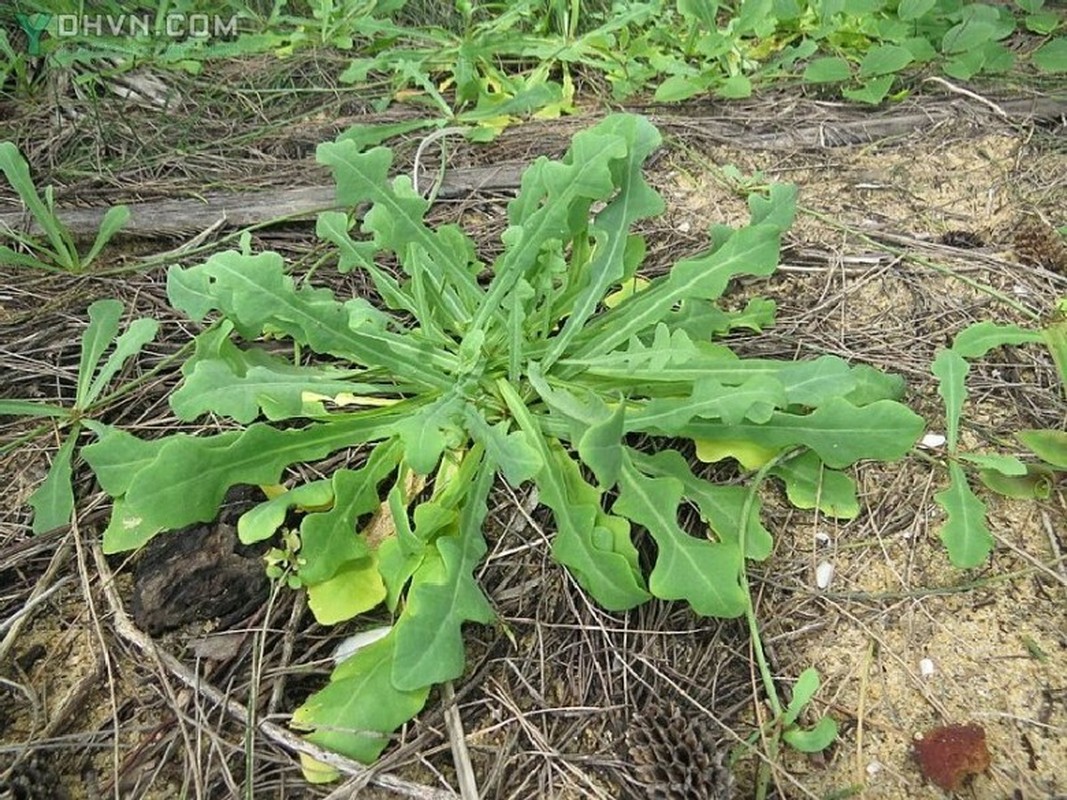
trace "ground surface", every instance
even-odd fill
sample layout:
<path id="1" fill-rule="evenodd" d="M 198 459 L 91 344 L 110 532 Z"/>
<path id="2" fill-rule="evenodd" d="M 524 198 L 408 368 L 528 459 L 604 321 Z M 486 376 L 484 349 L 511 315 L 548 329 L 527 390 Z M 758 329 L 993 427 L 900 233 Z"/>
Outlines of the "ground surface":
<path id="1" fill-rule="evenodd" d="M 1013 248 L 1013 230 L 1027 214 L 1067 224 L 1067 139 L 1063 119 L 1004 119 L 978 99 L 947 95 L 923 98 L 877 115 L 807 98 L 770 96 L 747 105 L 646 109 L 669 138 L 649 170 L 669 209 L 647 227 L 653 273 L 703 246 L 708 224 L 744 220 L 744 204 L 723 178 L 722 166 L 799 184 L 802 207 L 776 277 L 735 287 L 728 304 L 763 295 L 778 303 L 778 325 L 733 342 L 741 355 L 796 357 L 831 353 L 901 373 L 908 380 L 908 401 L 937 433 L 945 427 L 930 361 L 958 329 L 975 320 L 1024 322 L 1018 311 L 974 286 L 988 285 L 1025 308 L 1043 312 L 1067 292 L 1064 265 L 1023 264 Z M 773 668 L 785 692 L 802 669 L 816 665 L 825 681 L 815 707 L 839 720 L 841 739 L 820 757 L 784 756 L 774 767 L 779 797 L 940 798 L 944 793 L 924 782 L 910 754 L 914 735 L 939 724 L 977 722 L 987 733 L 993 766 L 960 794 L 979 799 L 1067 797 L 1067 500 L 1062 482 L 1045 502 L 987 499 L 997 547 L 988 564 L 964 574 L 952 569 L 936 536 L 939 514 L 931 498 L 946 482 L 937 450 L 892 465 L 858 466 L 862 513 L 848 524 L 791 508 L 774 485 L 765 490 L 765 524 L 777 538 L 774 555 L 754 569 L 760 617 Z M 25 499 L 44 474 L 56 437 L 7 418 L 0 420 L 0 476 L 9 490 L 0 518 L 0 760 L 3 777 L 46 797 L 303 797 L 349 797 L 367 776 L 337 787 L 307 787 L 282 739 L 287 713 L 323 682 L 339 632 L 316 627 L 299 596 L 285 590 L 149 638 L 131 621 L 140 556 L 103 562 L 94 548 L 108 508 L 87 470 L 79 469 L 77 526 L 32 539 Z M 742 625 L 696 618 L 684 608 L 658 602 L 624 616 L 602 613 L 548 557 L 546 517 L 502 487 L 491 515 L 490 550 L 481 578 L 503 624 L 469 631 L 469 674 L 453 686 L 475 774 L 484 797 L 615 797 L 634 788 L 623 737 L 635 711 L 673 703 L 737 754 L 738 796 L 749 796 L 756 757 L 740 746 L 764 709 Z M 208 75 L 233 93 L 181 82 L 169 111 L 115 100 L 4 101 L 0 137 L 18 140 L 41 183 L 55 182 L 60 203 L 84 204 L 185 197 L 210 189 L 260 189 L 326 181 L 311 165 L 314 147 L 366 113 L 360 98 L 340 92 L 326 100 L 294 90 L 330 81 L 328 64 L 228 65 L 226 76 Z M 185 236 L 120 242 L 89 278 L 54 277 L 0 266 L 0 396 L 70 399 L 88 303 L 110 295 L 164 321 L 159 339 L 121 378 L 142 378 L 135 391 L 101 411 L 102 419 L 145 435 L 177 428 L 165 400 L 180 378 L 170 356 L 187 342 L 192 328 L 166 309 L 163 272 L 137 260 L 178 246 L 200 232 Z M 972 372 L 964 425 L 967 446 L 1013 452 L 1012 430 L 1065 426 L 1067 411 L 1048 353 L 1029 347 L 995 351 Z M 359 796 L 430 796 L 456 787 L 447 720 L 436 692 L 422 715 L 401 734 Z M 516 126 L 491 145 L 450 144 L 447 170 L 562 154 L 572 133 L 597 118 L 592 111 L 577 118 Z M 459 220 L 491 256 L 498 244 L 508 190 L 473 192 L 434 209 L 437 220 Z M 254 246 L 282 251 L 300 270 L 318 258 L 311 225 L 296 223 L 258 231 Z M 841 146 L 796 146 L 797 130 L 833 131 L 861 119 L 881 124 L 906 113 L 933 121 L 907 130 L 875 124 L 860 140 Z M 816 588 L 814 570 L 824 560 L 835 567 L 829 587 Z M 398 167 L 409 169 L 418 140 L 398 145 Z M 255 90 L 281 81 L 295 91 L 278 98 Z M 332 280 L 336 291 L 364 292 L 351 278 Z M 249 736 L 247 708 L 269 724 Z"/>

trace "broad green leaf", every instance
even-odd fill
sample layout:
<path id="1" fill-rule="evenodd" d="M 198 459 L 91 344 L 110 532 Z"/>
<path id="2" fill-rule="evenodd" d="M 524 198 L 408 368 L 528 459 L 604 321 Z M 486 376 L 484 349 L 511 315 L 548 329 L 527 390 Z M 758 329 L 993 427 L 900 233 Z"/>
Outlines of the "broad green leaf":
<path id="1" fill-rule="evenodd" d="M 386 589 L 378 570 L 375 558 L 369 557 L 358 561 L 348 562 L 326 581 L 306 585 L 308 605 L 320 625 L 332 625 L 352 618 L 374 608 L 386 599 Z"/>
<path id="2" fill-rule="evenodd" d="M 740 583 L 741 553 L 735 545 L 695 538 L 681 529 L 677 521 L 678 507 L 682 499 L 683 483 L 671 477 L 649 478 L 642 474 L 627 458 L 623 463 L 619 478 L 619 497 L 612 509 L 615 514 L 629 519 L 645 527 L 656 542 L 658 552 L 655 565 L 649 579 L 649 588 L 655 596 L 669 600 L 685 599 L 697 614 L 726 618 L 738 616 L 745 611 L 747 597 Z"/>
<path id="3" fill-rule="evenodd" d="M 435 541 L 439 559 L 427 559 L 413 575 L 404 610 L 395 625 L 396 653 L 392 675 L 393 685 L 402 690 L 413 690 L 461 676 L 466 661 L 461 627 L 467 621 L 487 623 L 493 618 L 493 611 L 472 574 L 487 550 L 481 528 L 487 514 L 487 499 L 492 486 L 494 471 L 488 463 L 483 462 L 466 498 L 457 529 L 453 533 L 439 536 Z M 473 450 L 466 458 L 475 458 Z"/>
<path id="4" fill-rule="evenodd" d="M 1019 431 L 1016 436 L 1021 443 L 1050 465 L 1061 470 L 1067 470 L 1067 432 L 1049 429 Z"/>
<path id="5" fill-rule="evenodd" d="M 601 489 L 607 490 L 615 485 L 622 464 L 625 409 L 625 404 L 619 402 L 613 412 L 597 423 L 589 427 L 579 440 L 577 447 L 580 458 L 593 472 Z"/>
<path id="6" fill-rule="evenodd" d="M 715 86 L 715 96 L 728 99 L 738 99 L 751 97 L 753 89 L 752 81 L 746 75 L 735 75 L 725 79 L 724 81 Z"/>
<path id="7" fill-rule="evenodd" d="M 771 461 L 779 452 L 778 448 L 759 444 L 743 439 L 736 439 L 724 438 L 715 440 L 698 438 L 694 440 L 696 456 L 700 460 L 706 463 L 715 463 L 729 458 L 733 458 L 746 469 L 757 470 Z"/>
<path id="8" fill-rule="evenodd" d="M 713 378 L 699 380 L 694 386 L 692 394 L 685 398 L 653 398 L 643 409 L 630 414 L 625 424 L 628 431 L 658 431 L 672 436 L 682 430 L 695 418 L 721 420 L 724 425 L 734 425 L 745 419 L 759 423 L 768 422 L 776 408 L 784 408 L 787 403 L 785 390 L 777 379 L 763 375 L 755 375 L 739 387 L 724 387 Z"/>
<path id="9" fill-rule="evenodd" d="M 116 340 L 114 349 L 92 382 L 83 400 L 84 404 L 91 404 L 99 398 L 114 376 L 130 358 L 140 352 L 144 345 L 153 340 L 158 330 L 158 324 L 154 319 L 141 318 L 133 321 L 124 333 Z"/>
<path id="10" fill-rule="evenodd" d="M 629 538 L 628 526 L 625 521 L 605 515 L 600 506 L 602 494 L 583 480 L 578 467 L 557 442 L 546 440 L 536 420 L 512 388 L 501 380 L 498 387 L 518 425 L 537 448 L 544 465 L 534 479 L 539 489 L 541 501 L 552 510 L 557 530 L 553 545 L 553 556 L 571 571 L 577 580 L 601 605 L 610 610 L 623 610 L 637 606 L 649 598 L 639 569 L 637 552 Z"/>
<path id="11" fill-rule="evenodd" d="M 1024 22 L 1027 30 L 1040 35 L 1048 35 L 1054 32 L 1064 25 L 1064 21 L 1061 16 L 1054 11 L 1049 11 L 1026 15 Z M 1067 57 L 1063 58 L 1063 68 L 1067 70 Z M 1065 47 L 1065 56 L 1067 56 L 1067 46 Z"/>
<path id="12" fill-rule="evenodd" d="M 677 102 L 689 99 L 707 90 L 710 82 L 709 76 L 695 75 L 672 75 L 663 80 L 657 88 L 654 94 L 654 101 L 662 103 Z"/>
<path id="13" fill-rule="evenodd" d="M 771 183 L 766 197 L 757 191 L 749 194 L 747 201 L 750 212 L 750 224 L 754 225 L 763 224 L 772 224 L 778 227 L 782 233 L 792 226 L 796 214 L 797 186 L 792 184 Z"/>
<path id="14" fill-rule="evenodd" d="M 835 470 L 826 469 L 814 453 L 807 452 L 772 468 L 771 473 L 784 481 L 789 501 L 796 507 L 802 509 L 818 509 L 824 514 L 841 519 L 852 519 L 858 516 L 860 510 L 854 482 L 846 475 Z"/>
<path id="15" fill-rule="evenodd" d="M 939 533 L 953 565 L 961 569 L 976 567 L 984 562 L 991 552 L 994 541 L 985 521 L 986 507 L 969 486 L 965 475 L 958 463 L 952 461 L 949 465 L 950 482 L 948 487 L 934 496 L 935 501 L 946 511 L 947 519 Z"/>
<path id="16" fill-rule="evenodd" d="M 969 19 L 955 25 L 946 32 L 942 38 L 941 45 L 942 52 L 948 54 L 964 53 L 980 47 L 995 38 L 997 26 L 991 22 L 973 19 Z"/>
<path id="17" fill-rule="evenodd" d="M 959 423 L 967 393 L 965 379 L 970 367 L 955 349 L 940 350 L 932 363 L 932 372 L 939 380 L 938 393 L 945 402 L 947 439 L 949 453 L 956 453 L 959 431 Z"/>
<path id="18" fill-rule="evenodd" d="M 1003 345 L 1012 344 L 1012 345 L 1042 342 L 1040 331 L 1029 330 L 1013 325 L 1002 325 L 987 321 L 978 323 L 972 324 L 956 335 L 953 341 L 952 350 L 962 357 L 971 360 L 983 357 L 991 350 Z"/>
<path id="19" fill-rule="evenodd" d="M 105 554 L 109 555 L 138 549 L 164 530 L 161 526 L 153 524 L 138 514 L 126 511 L 124 500 L 120 497 L 113 501 L 111 517 L 102 537 L 102 549 Z"/>
<path id="20" fill-rule="evenodd" d="M 96 258 L 107 243 L 128 221 L 131 215 L 128 207 L 121 205 L 110 208 L 105 214 L 102 220 L 93 244 L 91 248 L 81 261 L 81 268 L 86 268 Z"/>
<path id="21" fill-rule="evenodd" d="M 490 427 L 475 410 L 469 408 L 467 414 L 469 428 L 475 437 L 486 449 L 489 459 L 497 465 L 510 485 L 516 488 L 536 475 L 543 466 L 540 455 L 536 447 L 531 443 L 525 431 L 519 430 L 508 432 L 508 421 L 502 421 Z"/>
<path id="22" fill-rule="evenodd" d="M 885 44 L 871 48 L 859 64 L 859 78 L 867 79 L 898 72 L 913 61 L 913 56 L 907 49 L 901 46 L 892 44 Z"/>
<path id="23" fill-rule="evenodd" d="M 372 763 L 389 742 L 389 734 L 420 712 L 428 696 L 429 688 L 406 691 L 397 689 L 390 678 L 395 656 L 396 639 L 395 632 L 360 650 L 336 668 L 328 685 L 314 694 L 293 714 L 292 726 L 310 732 L 306 737 L 311 741 L 366 764 Z"/>
<path id="24" fill-rule="evenodd" d="M 81 449 L 81 456 L 90 466 L 104 491 L 116 498 L 125 494 L 135 476 L 156 459 L 162 447 L 175 438 L 189 436 L 185 434 L 176 434 L 165 439 L 143 440 L 121 429 L 86 419 L 84 424 L 97 436 L 97 441 Z"/>
<path id="25" fill-rule="evenodd" d="M 901 0 L 897 9 L 897 14 L 901 20 L 909 21 L 916 20 L 930 12 L 935 7 L 937 0 Z"/>
<path id="26" fill-rule="evenodd" d="M 698 447 L 724 442 L 744 442 L 750 447 L 778 452 L 793 446 L 808 446 L 831 468 L 842 468 L 862 459 L 896 460 L 905 455 L 923 432 L 924 420 L 904 406 L 893 401 L 883 400 L 858 408 L 842 398 L 836 398 L 807 415 L 776 412 L 767 423 L 760 425 L 746 420 L 731 426 L 709 421 L 694 421 L 678 434 L 698 442 Z"/>
<path id="27" fill-rule="evenodd" d="M 843 89 L 842 94 L 845 98 L 870 105 L 878 105 L 885 99 L 895 79 L 894 74 L 888 74 L 866 80 L 860 87 Z"/>
<path id="28" fill-rule="evenodd" d="M 124 308 L 120 301 L 112 299 L 103 299 L 95 302 L 88 307 L 90 323 L 83 335 L 75 401 L 75 408 L 84 409 L 91 400 L 89 392 L 95 369 L 104 353 L 114 340 L 118 332 L 120 318 Z"/>
<path id="29" fill-rule="evenodd" d="M 72 458 L 79 430 L 75 425 L 57 451 L 44 481 L 29 497 L 28 502 L 34 509 L 34 515 L 32 529 L 34 534 L 40 534 L 61 526 L 69 524 L 74 510 L 75 502 L 72 486 Z"/>

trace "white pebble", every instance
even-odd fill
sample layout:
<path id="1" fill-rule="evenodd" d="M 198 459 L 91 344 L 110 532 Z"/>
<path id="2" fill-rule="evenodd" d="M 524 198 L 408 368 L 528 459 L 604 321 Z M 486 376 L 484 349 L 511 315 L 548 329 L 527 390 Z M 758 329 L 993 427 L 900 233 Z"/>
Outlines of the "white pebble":
<path id="1" fill-rule="evenodd" d="M 924 658 L 919 661 L 919 668 L 921 676 L 925 678 L 928 678 L 935 674 L 936 668 L 932 659 Z"/>
<path id="2" fill-rule="evenodd" d="M 816 585 L 819 589 L 826 589 L 830 584 L 834 575 L 835 569 L 833 564 L 827 561 L 823 561 L 818 564 L 815 571 Z"/>
<path id="3" fill-rule="evenodd" d="M 814 535 L 817 544 L 824 546 L 828 545 L 830 543 L 831 539 L 830 535 L 823 531 L 817 531 Z"/>
<path id="4" fill-rule="evenodd" d="M 691 229 L 691 223 L 687 220 L 679 223 L 677 227 L 678 231 L 684 233 L 688 233 Z"/>
<path id="5" fill-rule="evenodd" d="M 940 434 L 932 433 L 926 433 L 920 442 L 921 446 L 928 449 L 933 449 L 942 447 L 946 442 L 946 437 Z"/>
<path id="6" fill-rule="evenodd" d="M 873 777 L 880 773 L 883 767 L 881 763 L 877 761 L 870 761 L 866 767 L 866 771 L 869 777 Z"/>

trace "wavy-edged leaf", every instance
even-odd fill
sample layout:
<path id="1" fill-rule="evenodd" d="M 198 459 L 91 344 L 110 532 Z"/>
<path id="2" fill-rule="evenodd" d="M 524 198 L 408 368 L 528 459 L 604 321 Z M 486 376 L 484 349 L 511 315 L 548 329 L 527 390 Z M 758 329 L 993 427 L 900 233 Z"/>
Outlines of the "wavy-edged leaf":
<path id="1" fill-rule="evenodd" d="M 573 573 L 576 579 L 601 605 L 610 610 L 623 610 L 634 607 L 649 599 L 638 564 L 638 554 L 629 538 L 629 525 L 623 519 L 605 514 L 600 505 L 602 494 L 582 479 L 578 466 L 557 442 L 545 438 L 538 423 L 514 390 L 506 382 L 500 381 L 498 387 L 517 423 L 537 449 L 544 465 L 534 478 L 539 490 L 541 501 L 552 510 L 557 530 L 553 545 L 553 556 Z"/>
<path id="2" fill-rule="evenodd" d="M 446 373 L 458 369 L 455 359 L 442 350 L 407 334 L 397 334 L 385 331 L 383 314 L 360 297 L 340 304 L 328 289 L 295 286 L 293 278 L 285 273 L 283 261 L 278 254 L 269 252 L 253 256 L 227 251 L 213 255 L 206 263 L 187 269 L 173 267 L 168 273 L 168 293 L 172 303 L 198 322 L 216 308 L 232 321 L 244 339 L 253 339 L 269 331 L 280 331 L 321 354 L 337 356 L 363 366 L 387 368 L 393 374 L 429 388 L 446 389 L 453 383 Z"/>
<path id="3" fill-rule="evenodd" d="M 655 565 L 649 579 L 649 588 L 654 595 L 663 599 L 687 601 L 697 614 L 728 618 L 743 614 L 749 599 L 740 583 L 741 555 L 736 545 L 693 537 L 681 529 L 676 519 L 683 492 L 682 483 L 673 477 L 651 478 L 644 475 L 627 459 L 622 464 L 619 479 L 619 497 L 612 507 L 613 512 L 645 527 L 657 544 L 657 555 Z"/>
<path id="4" fill-rule="evenodd" d="M 715 299 L 721 295 L 732 278 L 741 275 L 770 275 L 778 264 L 780 231 L 777 225 L 766 223 L 744 228 L 733 233 L 723 245 L 711 253 L 682 260 L 676 264 L 668 275 L 596 319 L 575 341 L 575 356 L 582 358 L 611 352 L 631 337 L 655 325 L 678 303 L 688 298 Z"/>
<path id="5" fill-rule="evenodd" d="M 399 176 L 391 182 L 388 178 L 393 153 L 386 148 L 376 147 L 364 152 L 354 141 L 320 143 L 316 152 L 317 161 L 331 168 L 337 185 L 337 201 L 344 206 L 355 206 L 366 201 L 373 204 L 364 217 L 362 230 L 373 234 L 377 245 L 396 254 L 401 264 L 409 274 L 416 268 L 408 259 L 409 249 L 414 244 L 427 253 L 430 261 L 446 271 L 451 284 L 439 299 L 453 320 L 467 319 L 485 295 L 475 279 L 481 267 L 476 258 L 473 244 L 456 225 L 443 225 L 432 231 L 422 221 L 430 202 L 415 193 L 408 176 Z"/>
<path id="6" fill-rule="evenodd" d="M 487 550 L 482 532 L 482 525 L 488 512 L 487 501 L 494 475 L 492 465 L 483 460 L 464 500 L 458 525 L 453 533 L 438 536 L 435 541 L 438 558 L 426 559 L 413 576 L 404 610 L 394 627 L 396 639 L 396 654 L 392 675 L 393 685 L 402 690 L 412 690 L 461 676 L 466 659 L 461 629 L 465 622 L 488 623 L 493 617 L 492 609 L 472 574 Z M 470 452 L 467 459 L 479 458 L 475 450 Z"/>
<path id="7" fill-rule="evenodd" d="M 618 114 L 607 117 L 592 130 L 619 136 L 626 144 L 625 156 L 612 161 L 611 168 L 618 192 L 596 216 L 590 230 L 597 243 L 592 257 L 583 270 L 585 284 L 571 306 L 570 313 L 559 334 L 551 341 L 549 349 L 542 361 L 546 370 L 564 353 L 572 340 L 583 328 L 611 286 L 620 282 L 625 276 L 625 257 L 629 243 L 628 233 L 634 222 L 662 213 L 664 206 L 662 198 L 647 182 L 642 173 L 642 166 L 650 154 L 660 145 L 661 139 L 659 132 L 646 118 L 634 115 Z"/>
<path id="8" fill-rule="evenodd" d="M 862 459 L 895 460 L 906 454 L 923 432 L 924 420 L 906 407 L 894 401 L 882 400 L 859 408 L 841 398 L 836 398 L 808 414 L 775 412 L 766 424 L 756 424 L 746 420 L 730 426 L 710 421 L 693 421 L 677 434 L 693 439 L 698 445 L 731 442 L 746 442 L 752 447 L 778 452 L 793 446 L 809 446 L 830 468 L 842 468 Z"/>
<path id="9" fill-rule="evenodd" d="M 746 487 L 740 486 L 717 485 L 694 475 L 685 459 L 676 450 L 664 450 L 650 456 L 628 448 L 627 453 L 632 462 L 644 473 L 652 476 L 673 477 L 681 482 L 685 497 L 697 504 L 700 516 L 710 527 L 721 541 L 733 543 L 740 546 L 742 517 L 750 492 Z M 763 560 L 769 556 L 773 547 L 773 538 L 760 520 L 761 504 L 758 494 L 752 498 L 744 537 L 746 557 L 756 560 Z"/>
<path id="10" fill-rule="evenodd" d="M 366 764 L 373 763 L 388 743 L 391 733 L 418 713 L 424 705 L 429 692 L 428 688 L 405 691 L 396 688 L 390 678 L 395 656 L 396 640 L 394 632 L 360 650 L 336 668 L 327 686 L 314 694 L 293 714 L 292 725 L 308 732 L 307 738 L 313 742 Z"/>
<path id="11" fill-rule="evenodd" d="M 336 450 L 360 443 L 389 437 L 400 413 L 392 409 L 376 409 L 326 423 L 313 424 L 301 429 L 278 430 L 259 422 L 242 431 L 203 437 L 172 437 L 161 441 L 152 460 L 130 474 L 128 467 L 105 455 L 103 459 L 114 476 L 122 471 L 129 482 L 124 496 L 123 511 L 127 518 L 118 520 L 119 525 L 125 527 L 136 519 L 138 525 L 162 529 L 172 529 L 212 519 L 229 487 L 238 484 L 269 485 L 278 483 L 282 472 L 290 464 L 320 459 Z M 96 457 L 105 453 L 110 443 L 98 442 L 82 451 L 92 465 Z M 126 445 L 126 452 L 138 460 L 143 458 L 144 452 Z"/>
<path id="12" fill-rule="evenodd" d="M 577 446 L 579 457 L 593 472 L 601 489 L 609 489 L 616 483 L 623 458 L 623 442 L 625 411 L 625 405 L 619 402 L 613 412 L 588 428 L 578 441 Z"/>
<path id="13" fill-rule="evenodd" d="M 265 540 L 273 536 L 284 523 L 290 510 L 297 507 L 320 506 L 328 505 L 334 503 L 334 491 L 330 480 L 323 479 L 302 484 L 258 504 L 241 515 L 238 521 L 237 530 L 240 541 L 245 544 L 249 544 Z"/>
<path id="14" fill-rule="evenodd" d="M 961 569 L 976 567 L 984 562 L 991 552 L 994 540 L 986 524 L 986 507 L 969 486 L 965 475 L 958 463 L 952 461 L 949 465 L 950 484 L 946 489 L 934 495 L 934 499 L 945 510 L 947 518 L 939 533 L 953 565 Z"/>
<path id="15" fill-rule="evenodd" d="M 360 518 L 379 510 L 381 503 L 379 486 L 398 465 L 402 451 L 399 440 L 391 439 L 377 445 L 361 468 L 337 470 L 331 480 L 335 503 L 329 510 L 307 514 L 301 522 L 301 555 L 304 561 L 298 572 L 302 582 L 309 585 L 328 580 L 348 562 L 365 558 L 370 552 L 369 546 L 356 529 Z"/>

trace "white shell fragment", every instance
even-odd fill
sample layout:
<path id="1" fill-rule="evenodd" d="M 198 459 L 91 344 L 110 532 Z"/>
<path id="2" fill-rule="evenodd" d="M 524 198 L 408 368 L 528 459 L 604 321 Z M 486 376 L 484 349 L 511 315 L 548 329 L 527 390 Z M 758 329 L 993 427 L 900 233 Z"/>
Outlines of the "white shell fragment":
<path id="1" fill-rule="evenodd" d="M 817 544 L 821 546 L 825 546 L 829 544 L 831 540 L 830 535 L 823 531 L 818 531 L 814 534 L 814 538 Z"/>
<path id="2" fill-rule="evenodd" d="M 933 433 L 926 433 L 920 441 L 920 446 L 929 449 L 934 449 L 942 447 L 946 442 L 946 438 L 944 435 Z"/>
<path id="3" fill-rule="evenodd" d="M 872 761 L 867 764 L 866 769 L 868 776 L 872 778 L 881 772 L 882 768 L 882 764 L 877 761 Z"/>
<path id="4" fill-rule="evenodd" d="M 827 561 L 822 561 L 816 566 L 815 574 L 816 586 L 820 589 L 826 589 L 830 584 L 834 575 L 835 569 L 833 564 Z"/>
<path id="5" fill-rule="evenodd" d="M 372 644 L 382 638 L 390 632 L 392 626 L 384 626 L 359 632 L 341 641 L 334 650 L 332 657 L 335 663 L 339 664 L 354 655 L 361 649 Z"/>
<path id="6" fill-rule="evenodd" d="M 919 669 L 920 673 L 923 678 L 928 678 L 935 674 L 936 668 L 932 659 L 924 658 L 919 661 Z"/>
<path id="7" fill-rule="evenodd" d="M 684 220 L 679 223 L 677 227 L 678 231 L 684 233 L 688 233 L 691 229 L 691 224 L 688 220 Z"/>

